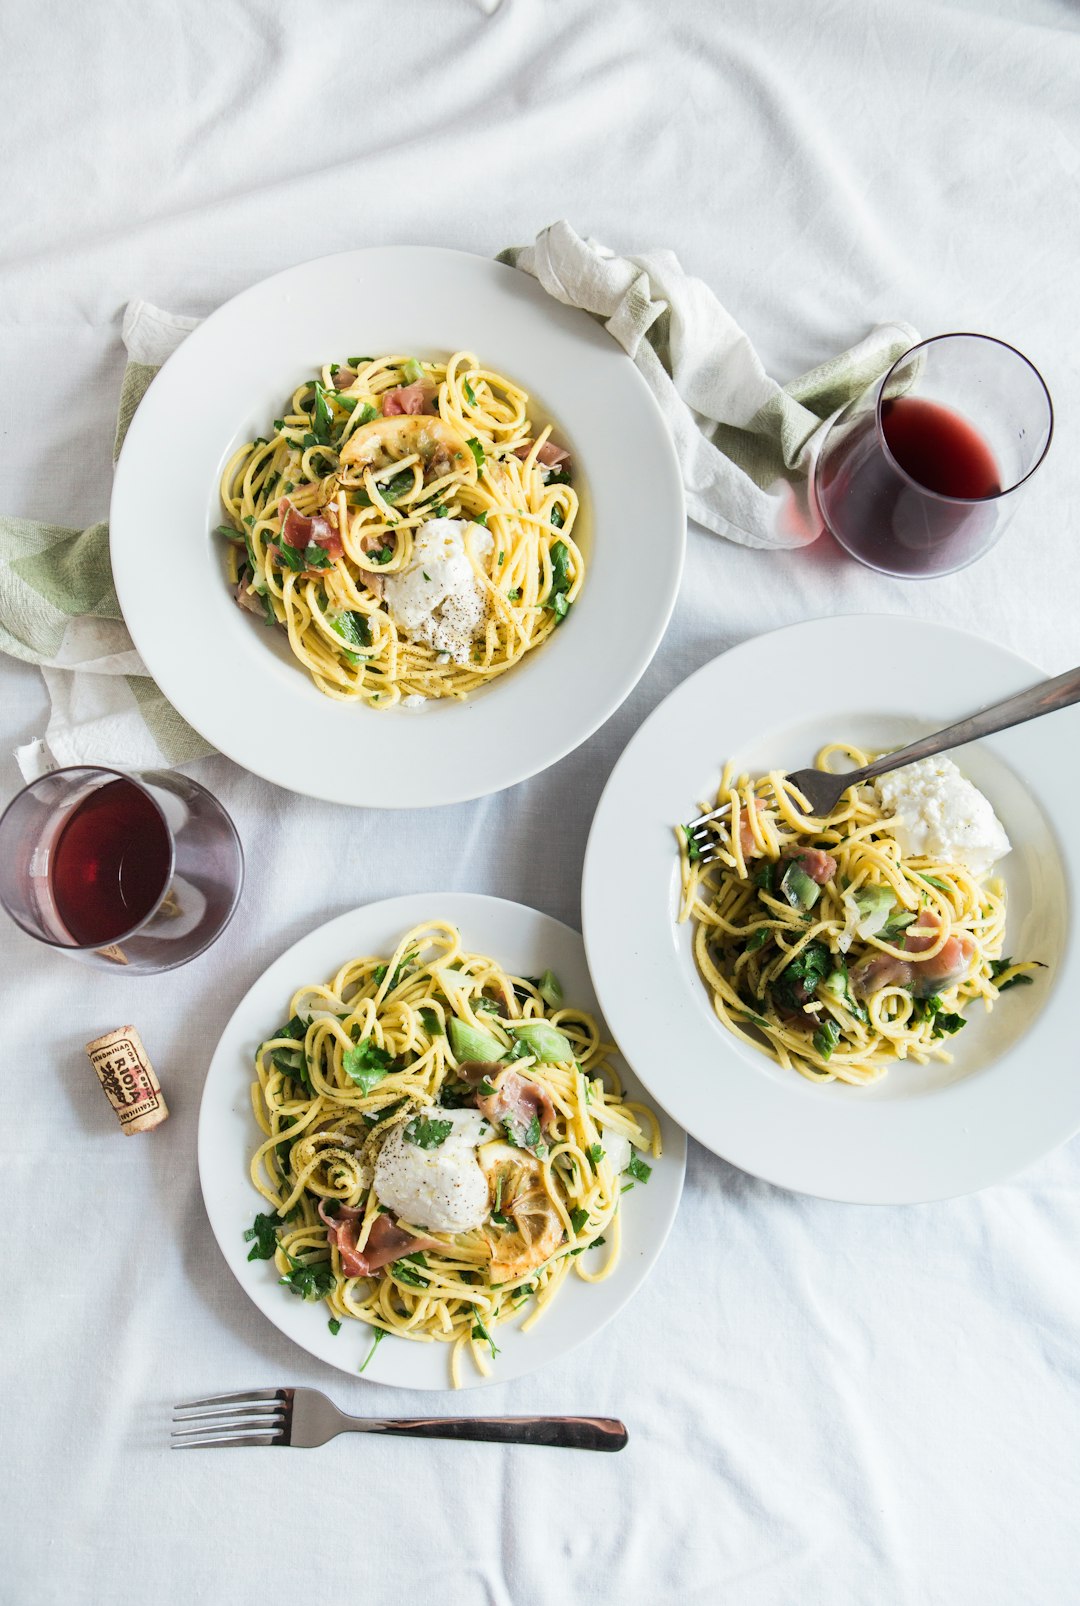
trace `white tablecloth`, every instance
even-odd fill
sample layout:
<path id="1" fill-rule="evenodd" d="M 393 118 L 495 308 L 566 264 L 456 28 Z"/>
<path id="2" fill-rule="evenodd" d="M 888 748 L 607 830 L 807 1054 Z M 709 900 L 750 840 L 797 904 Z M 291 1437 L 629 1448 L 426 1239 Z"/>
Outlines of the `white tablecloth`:
<path id="1" fill-rule="evenodd" d="M 6 1095 L 2 1599 L 7 1602 L 415 1601 L 458 1603 L 917 1603 L 1057 1606 L 1078 1597 L 1079 1145 L 974 1198 L 920 1209 L 846 1208 L 780 1193 L 693 1146 L 684 1205 L 657 1272 L 615 1325 L 556 1367 L 466 1399 L 471 1409 L 622 1414 L 632 1442 L 620 1457 L 345 1439 L 315 1454 L 170 1455 L 163 1447 L 171 1401 L 232 1387 L 307 1381 L 358 1411 L 452 1410 L 461 1400 L 404 1395 L 325 1371 L 270 1328 L 238 1291 L 209 1234 L 195 1175 L 195 1122 L 202 1077 L 220 1026 L 266 961 L 315 924 L 363 900 L 439 886 L 497 892 L 576 923 L 580 864 L 590 816 L 612 763 L 645 714 L 689 672 L 738 639 L 810 615 L 880 610 L 950 620 L 1010 645 L 1053 672 L 1078 661 L 1076 263 L 1080 256 L 1080 40 L 1069 0 L 863 0 L 581 5 L 457 0 L 282 7 L 269 0 L 69 5 L 54 1 L 6 11 L 5 159 L 0 198 L 0 352 L 3 364 L 0 506 L 26 516 L 79 526 L 105 514 L 121 350 L 118 317 L 133 294 L 198 315 L 249 283 L 296 260 L 365 243 L 438 242 L 490 254 L 561 215 L 619 249 L 670 246 L 718 291 L 784 379 L 896 315 L 927 331 L 980 328 L 1014 342 L 1042 367 L 1058 406 L 1059 438 L 1003 544 L 969 573 L 921 584 L 880 579 L 844 560 L 827 540 L 792 556 L 744 551 L 692 529 L 685 584 L 669 635 L 641 686 L 595 739 L 543 777 L 474 805 L 390 820 L 290 797 L 215 759 L 195 771 L 233 813 L 249 852 L 251 874 L 238 918 L 216 949 L 176 975 L 136 980 L 86 971 L 1 924 Z M 141 1028 L 174 1113 L 156 1134 L 123 1139 L 81 1049 L 86 1039 L 131 1019 Z M 36 671 L 0 660 L 0 797 L 18 787 L 9 749 L 42 730 L 45 694 Z"/>

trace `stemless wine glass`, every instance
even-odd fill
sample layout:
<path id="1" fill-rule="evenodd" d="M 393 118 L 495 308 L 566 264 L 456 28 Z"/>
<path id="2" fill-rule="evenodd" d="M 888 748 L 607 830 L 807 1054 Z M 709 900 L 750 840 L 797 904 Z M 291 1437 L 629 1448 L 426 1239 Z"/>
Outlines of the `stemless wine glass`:
<path id="1" fill-rule="evenodd" d="M 176 772 L 152 771 L 128 774 L 109 768 L 78 766 L 59 769 L 33 782 L 16 795 L 0 819 L 0 903 L 26 933 L 97 967 L 124 966 L 130 973 L 155 973 L 181 966 L 205 950 L 225 929 L 238 903 L 243 881 L 243 853 L 235 827 L 220 803 L 201 785 Z"/>
<path id="2" fill-rule="evenodd" d="M 996 543 L 1016 507 L 1018 496 L 1046 455 L 1053 431 L 1053 405 L 1042 377 L 1027 358 L 1003 341 L 975 333 L 951 333 L 925 340 L 900 357 L 889 372 L 841 411 L 827 433 L 814 470 L 813 489 L 823 523 L 852 556 L 876 571 L 903 577 L 931 577 L 951 573 L 975 561 Z"/>

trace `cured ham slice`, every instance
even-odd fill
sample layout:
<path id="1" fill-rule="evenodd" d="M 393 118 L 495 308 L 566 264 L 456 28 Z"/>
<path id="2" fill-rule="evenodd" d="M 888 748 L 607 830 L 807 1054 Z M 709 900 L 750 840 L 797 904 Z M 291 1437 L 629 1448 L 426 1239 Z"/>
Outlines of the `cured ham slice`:
<path id="1" fill-rule="evenodd" d="M 338 1249 L 343 1273 L 347 1276 L 369 1276 L 405 1255 L 440 1246 L 434 1239 L 416 1236 L 402 1229 L 391 1214 L 379 1214 L 373 1222 L 363 1251 L 357 1249 L 359 1223 L 364 1213 L 363 1209 L 341 1206 L 336 1216 L 328 1216 L 321 1201 L 318 1213 L 327 1226 L 328 1242 Z"/>
<path id="2" fill-rule="evenodd" d="M 334 560 L 343 554 L 342 540 L 336 526 L 336 511 L 327 509 L 310 516 L 303 515 L 288 498 L 283 498 L 279 504 L 278 511 L 282 522 L 281 538 L 284 543 L 302 552 L 311 544 L 319 546 Z"/>
<path id="3" fill-rule="evenodd" d="M 536 461 L 544 467 L 568 472 L 571 454 L 568 450 L 557 445 L 549 439 L 542 444 L 536 454 Z M 528 458 L 534 443 L 530 441 L 515 449 L 514 455 L 523 461 Z"/>
<path id="4" fill-rule="evenodd" d="M 814 881 L 819 885 L 825 885 L 836 875 L 837 862 L 833 856 L 821 849 L 810 848 L 799 851 L 788 851 L 784 857 L 795 863 Z"/>
<path id="5" fill-rule="evenodd" d="M 418 415 L 425 412 L 433 413 L 437 410 L 434 404 L 438 389 L 432 384 L 419 380 L 410 385 L 401 387 L 385 392 L 382 397 L 382 411 L 384 417 L 403 415 Z"/>
<path id="6" fill-rule="evenodd" d="M 494 1126 L 505 1128 L 508 1123 L 515 1141 L 521 1144 L 534 1119 L 538 1119 L 542 1131 L 554 1124 L 555 1109 L 551 1099 L 545 1090 L 512 1069 L 506 1068 L 499 1073 L 494 1094 L 477 1099 L 477 1106 Z"/>

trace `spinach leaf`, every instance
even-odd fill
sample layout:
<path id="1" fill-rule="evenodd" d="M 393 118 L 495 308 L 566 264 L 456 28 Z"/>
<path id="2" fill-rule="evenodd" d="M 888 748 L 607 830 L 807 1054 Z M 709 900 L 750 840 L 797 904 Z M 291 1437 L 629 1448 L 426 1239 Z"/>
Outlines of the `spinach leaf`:
<path id="1" fill-rule="evenodd" d="M 388 1073 L 393 1063 L 393 1056 L 373 1042 L 370 1038 L 365 1038 L 344 1052 L 342 1062 L 344 1071 L 365 1094 L 370 1092 Z"/>
<path id="2" fill-rule="evenodd" d="M 418 1115 L 405 1126 L 405 1140 L 427 1151 L 440 1147 L 453 1130 L 453 1122 L 448 1120 L 430 1119 Z"/>
<path id="3" fill-rule="evenodd" d="M 1032 985 L 1035 979 L 1031 974 L 1021 973 L 1009 978 L 996 989 L 1001 993 L 1017 985 Z M 1014 960 L 1010 957 L 1006 957 L 999 960 L 991 961 L 990 967 L 991 977 L 994 981 L 1014 964 Z"/>

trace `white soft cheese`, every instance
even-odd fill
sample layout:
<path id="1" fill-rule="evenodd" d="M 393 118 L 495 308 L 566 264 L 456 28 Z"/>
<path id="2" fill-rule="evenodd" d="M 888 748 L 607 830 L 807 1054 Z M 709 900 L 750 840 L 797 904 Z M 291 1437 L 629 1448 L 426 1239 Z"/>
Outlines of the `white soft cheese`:
<path id="1" fill-rule="evenodd" d="M 893 816 L 889 824 L 905 858 L 923 856 L 964 864 L 975 874 L 984 874 L 994 863 L 1010 851 L 1010 842 L 988 799 L 963 775 L 951 759 L 938 755 L 882 776 L 874 784 L 882 810 Z"/>
<path id="2" fill-rule="evenodd" d="M 470 660 L 474 640 L 486 617 L 487 603 L 466 550 L 466 542 L 481 561 L 492 550 L 493 536 L 484 527 L 463 520 L 431 519 L 417 529 L 409 563 L 403 570 L 383 576 L 383 595 L 396 624 L 414 640 L 428 644 L 460 665 Z"/>
<path id="3" fill-rule="evenodd" d="M 421 1121 L 451 1121 L 452 1130 L 438 1147 L 425 1149 L 407 1139 L 408 1122 L 393 1129 L 380 1149 L 375 1169 L 374 1188 L 379 1201 L 408 1223 L 435 1232 L 458 1233 L 479 1227 L 488 1216 L 488 1183 L 476 1157 L 477 1146 L 494 1135 L 491 1125 L 476 1109 L 451 1109 L 433 1105 L 421 1111 Z"/>

